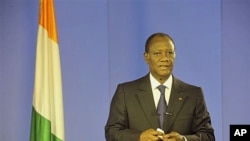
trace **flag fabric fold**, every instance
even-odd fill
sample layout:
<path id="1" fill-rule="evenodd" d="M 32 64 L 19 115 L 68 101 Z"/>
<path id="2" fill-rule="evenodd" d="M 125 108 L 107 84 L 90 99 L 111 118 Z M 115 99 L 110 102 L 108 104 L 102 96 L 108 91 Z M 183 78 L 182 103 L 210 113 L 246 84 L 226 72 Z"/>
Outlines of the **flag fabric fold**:
<path id="1" fill-rule="evenodd" d="M 36 57 L 35 73 L 34 86 L 33 98 L 32 113 L 30 135 L 30 141 L 64 141 L 64 123 L 63 100 L 62 84 L 61 71 L 60 58 L 57 31 L 53 0 L 40 0 L 40 6 L 38 32 L 37 38 Z"/>

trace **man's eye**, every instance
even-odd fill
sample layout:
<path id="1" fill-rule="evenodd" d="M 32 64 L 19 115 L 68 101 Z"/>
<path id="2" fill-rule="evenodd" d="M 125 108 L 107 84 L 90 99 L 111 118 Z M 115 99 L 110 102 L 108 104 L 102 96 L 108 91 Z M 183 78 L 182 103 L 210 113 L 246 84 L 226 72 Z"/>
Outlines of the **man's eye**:
<path id="1" fill-rule="evenodd" d="M 161 52 L 155 52 L 154 55 L 161 55 Z"/>
<path id="2" fill-rule="evenodd" d="M 174 53 L 171 51 L 169 51 L 168 54 L 172 55 Z"/>

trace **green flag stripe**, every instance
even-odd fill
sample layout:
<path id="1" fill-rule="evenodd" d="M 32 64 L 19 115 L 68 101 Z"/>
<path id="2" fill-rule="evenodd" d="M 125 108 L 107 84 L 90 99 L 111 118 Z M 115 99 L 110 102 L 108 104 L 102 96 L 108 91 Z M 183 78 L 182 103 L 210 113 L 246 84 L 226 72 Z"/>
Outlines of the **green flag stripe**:
<path id="1" fill-rule="evenodd" d="M 51 132 L 51 122 L 47 119 L 45 118 L 41 115 L 32 107 L 32 115 L 31 128 L 30 141 L 62 141 L 62 140 L 58 138 L 53 134 Z"/>

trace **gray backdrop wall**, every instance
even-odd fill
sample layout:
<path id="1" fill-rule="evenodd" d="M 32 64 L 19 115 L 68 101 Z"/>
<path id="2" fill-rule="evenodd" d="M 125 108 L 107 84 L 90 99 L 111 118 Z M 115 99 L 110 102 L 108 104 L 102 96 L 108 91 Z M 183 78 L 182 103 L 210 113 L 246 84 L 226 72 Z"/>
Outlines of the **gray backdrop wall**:
<path id="1" fill-rule="evenodd" d="M 248 89 L 250 85 L 249 81 L 250 61 L 249 56 L 250 50 L 249 46 L 250 42 L 250 2 L 246 0 L 197 0 L 179 1 L 163 0 L 55 0 L 55 4 L 61 57 L 65 116 L 65 128 L 66 140 L 70 141 L 83 140 L 97 140 L 104 141 L 104 127 L 108 114 L 110 101 L 118 83 L 135 79 L 146 74 L 148 70 L 143 58 L 144 44 L 147 37 L 154 32 L 165 32 L 171 35 L 176 42 L 177 56 L 174 72 L 175 76 L 187 82 L 203 87 L 208 109 L 211 115 L 217 141 L 229 141 L 229 124 L 245 124 L 250 123 L 250 113 L 248 107 L 250 107 Z M 35 58 L 39 5 L 37 0 L 0 0 L 0 141 L 29 141 L 29 133 L 31 114 L 34 77 Z"/>

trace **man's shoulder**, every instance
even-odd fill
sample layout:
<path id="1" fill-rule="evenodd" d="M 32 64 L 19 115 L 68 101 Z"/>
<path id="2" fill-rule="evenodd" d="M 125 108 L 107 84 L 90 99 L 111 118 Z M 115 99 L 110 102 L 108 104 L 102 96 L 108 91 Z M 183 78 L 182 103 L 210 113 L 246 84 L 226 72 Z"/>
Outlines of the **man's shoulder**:
<path id="1" fill-rule="evenodd" d="M 119 85 L 131 85 L 143 83 L 148 82 L 150 81 L 149 76 L 148 74 L 146 75 L 133 80 L 120 83 Z"/>
<path id="2" fill-rule="evenodd" d="M 200 86 L 193 84 L 190 82 L 185 81 L 180 79 L 176 77 L 173 77 L 173 82 L 175 86 L 178 86 L 186 88 L 202 88 Z"/>

